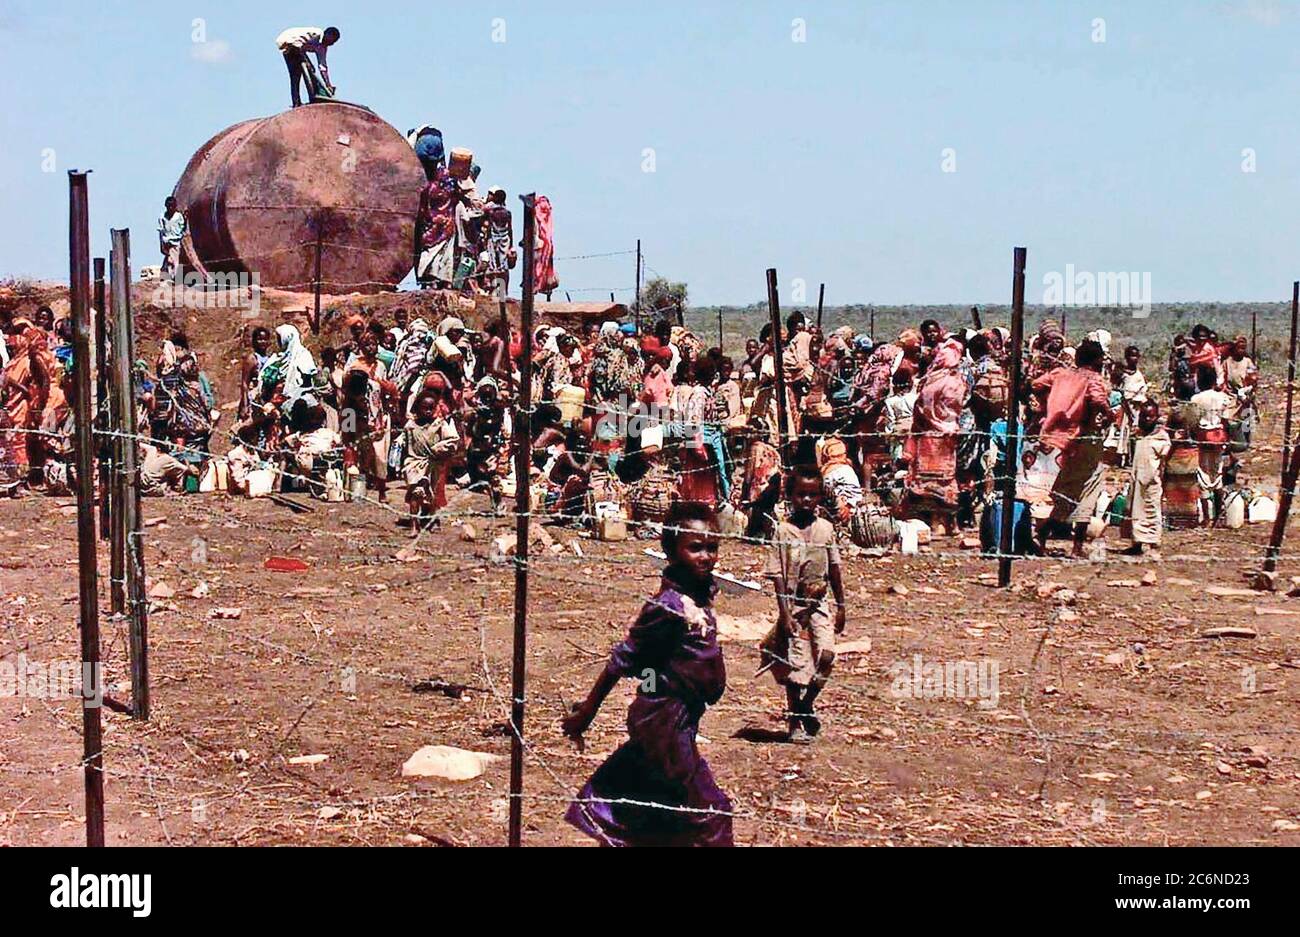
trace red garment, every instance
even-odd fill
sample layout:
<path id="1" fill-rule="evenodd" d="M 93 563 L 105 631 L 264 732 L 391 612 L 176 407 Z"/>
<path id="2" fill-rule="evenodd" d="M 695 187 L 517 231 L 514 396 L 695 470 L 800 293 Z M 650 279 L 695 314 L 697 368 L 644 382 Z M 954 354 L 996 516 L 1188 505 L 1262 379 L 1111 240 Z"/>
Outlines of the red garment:
<path id="1" fill-rule="evenodd" d="M 667 372 L 660 366 L 656 364 L 644 376 L 642 393 L 640 398 L 642 402 L 662 407 L 668 406 L 673 388 L 672 381 Z"/>
<path id="2" fill-rule="evenodd" d="M 1059 367 L 1034 381 L 1032 387 L 1035 394 L 1046 398 L 1045 415 L 1040 432 L 1040 443 L 1053 450 L 1063 450 L 1086 430 L 1091 433 L 1099 428 L 1099 417 L 1110 412 L 1108 393 L 1100 374 L 1091 370 Z"/>
<path id="3" fill-rule="evenodd" d="M 543 195 L 535 198 L 535 231 L 536 235 L 534 263 L 534 293 L 548 293 L 558 288 L 559 283 L 554 264 L 553 222 L 552 207 L 548 197 Z"/>
<path id="4" fill-rule="evenodd" d="M 421 192 L 419 215 L 421 230 L 421 243 L 424 248 L 434 247 L 455 236 L 456 232 L 455 212 L 458 196 L 456 185 L 449 175 L 445 167 L 439 167 L 433 179 L 428 182 Z"/>

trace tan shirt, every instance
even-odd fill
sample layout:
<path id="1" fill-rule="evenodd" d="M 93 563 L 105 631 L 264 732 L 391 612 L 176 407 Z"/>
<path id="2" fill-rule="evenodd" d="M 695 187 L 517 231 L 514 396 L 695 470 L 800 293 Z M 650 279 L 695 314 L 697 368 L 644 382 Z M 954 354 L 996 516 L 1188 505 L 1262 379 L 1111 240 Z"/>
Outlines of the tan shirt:
<path id="1" fill-rule="evenodd" d="M 828 574 L 831 566 L 840 566 L 840 561 L 834 527 L 830 521 L 818 517 L 806 528 L 799 528 L 788 520 L 780 522 L 777 527 L 764 572 L 769 579 L 784 578 L 787 588 L 797 594 L 819 597 L 825 594 L 829 583 Z"/>

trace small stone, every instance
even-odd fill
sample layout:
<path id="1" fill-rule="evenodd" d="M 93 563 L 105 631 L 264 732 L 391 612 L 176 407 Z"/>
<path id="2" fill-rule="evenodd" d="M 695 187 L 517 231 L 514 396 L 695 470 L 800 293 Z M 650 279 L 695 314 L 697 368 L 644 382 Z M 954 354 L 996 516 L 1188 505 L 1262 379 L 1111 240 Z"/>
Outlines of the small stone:
<path id="1" fill-rule="evenodd" d="M 1125 664 L 1126 656 L 1123 652 L 1116 652 L 1108 655 L 1104 658 L 1104 663 L 1118 666 Z"/>
<path id="2" fill-rule="evenodd" d="M 1206 594 L 1217 597 L 1254 597 L 1257 590 L 1220 586 L 1210 586 L 1203 589 Z"/>
<path id="3" fill-rule="evenodd" d="M 1252 581 L 1252 588 L 1256 591 L 1271 592 L 1275 592 L 1277 588 L 1277 573 L 1262 570 L 1256 573 Z"/>
<path id="4" fill-rule="evenodd" d="M 159 581 L 152 586 L 148 593 L 149 598 L 167 599 L 175 596 L 175 589 L 164 581 Z"/>
<path id="5" fill-rule="evenodd" d="M 501 756 L 471 751 L 449 746 L 438 745 L 421 747 L 402 766 L 401 772 L 403 777 L 436 777 L 451 780 L 469 780 L 483 774 L 489 764 L 499 760 Z"/>
<path id="6" fill-rule="evenodd" d="M 1223 626 L 1202 630 L 1199 636 L 1203 638 L 1240 638 L 1253 639 L 1259 635 L 1254 629 L 1237 626 Z"/>
<path id="7" fill-rule="evenodd" d="M 1155 586 L 1158 582 L 1158 578 L 1154 570 L 1149 570 L 1141 577 L 1140 581 L 1143 586 Z"/>
<path id="8" fill-rule="evenodd" d="M 214 619 L 229 620 L 234 620 L 239 619 L 242 615 L 242 607 L 222 607 L 210 609 L 209 613 L 209 617 Z"/>
<path id="9" fill-rule="evenodd" d="M 475 541 L 477 537 L 477 530 L 472 524 L 466 523 L 461 527 L 460 534 L 461 541 L 471 542 Z"/>
<path id="10" fill-rule="evenodd" d="M 1222 775 L 1229 775 L 1233 773 L 1233 769 L 1227 762 L 1219 761 L 1215 763 L 1216 770 Z"/>
<path id="11" fill-rule="evenodd" d="M 191 597 L 198 599 L 208 596 L 210 592 L 210 585 L 206 582 L 200 582 L 190 593 Z"/>
<path id="12" fill-rule="evenodd" d="M 339 816 L 342 812 L 339 808 L 332 806 L 323 806 L 317 812 L 317 817 L 322 820 L 329 820 Z"/>
<path id="13" fill-rule="evenodd" d="M 1278 819 L 1273 822 L 1272 829 L 1273 833 L 1286 832 L 1291 832 L 1300 831 L 1300 824 L 1286 819 Z"/>
<path id="14" fill-rule="evenodd" d="M 909 592 L 908 588 L 901 584 L 892 584 L 887 591 L 891 594 L 901 596 L 907 596 Z"/>
<path id="15" fill-rule="evenodd" d="M 1204 800 L 1208 799 L 1213 796 L 1211 790 L 1201 790 L 1196 793 L 1195 798 L 1198 800 Z"/>
<path id="16" fill-rule="evenodd" d="M 413 845 L 421 845 L 428 842 L 427 838 L 419 834 L 413 833 L 407 833 L 403 838 L 406 843 Z"/>
<path id="17" fill-rule="evenodd" d="M 1140 580 L 1124 579 L 1119 580 L 1112 580 L 1107 583 L 1107 586 L 1119 588 L 1138 588 L 1141 584 Z"/>
<path id="18" fill-rule="evenodd" d="M 328 754 L 311 754 L 292 757 L 288 760 L 288 764 L 295 766 L 315 766 L 323 763 L 329 759 Z"/>

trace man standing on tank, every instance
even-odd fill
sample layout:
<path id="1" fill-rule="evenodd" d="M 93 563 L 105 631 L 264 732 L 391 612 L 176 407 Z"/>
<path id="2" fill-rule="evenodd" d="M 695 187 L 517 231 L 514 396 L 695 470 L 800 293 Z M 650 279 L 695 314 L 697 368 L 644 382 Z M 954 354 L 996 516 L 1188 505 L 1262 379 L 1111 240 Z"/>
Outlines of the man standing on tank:
<path id="1" fill-rule="evenodd" d="M 326 58 L 328 48 L 340 39 L 340 31 L 334 26 L 323 29 L 318 26 L 290 27 L 277 36 L 276 45 L 281 50 L 289 73 L 292 105 L 297 108 L 301 103 L 298 85 L 301 78 L 306 86 L 309 104 L 321 99 L 333 99 L 335 88 L 330 81 Z M 308 54 L 314 54 L 317 59 L 314 65 Z"/>

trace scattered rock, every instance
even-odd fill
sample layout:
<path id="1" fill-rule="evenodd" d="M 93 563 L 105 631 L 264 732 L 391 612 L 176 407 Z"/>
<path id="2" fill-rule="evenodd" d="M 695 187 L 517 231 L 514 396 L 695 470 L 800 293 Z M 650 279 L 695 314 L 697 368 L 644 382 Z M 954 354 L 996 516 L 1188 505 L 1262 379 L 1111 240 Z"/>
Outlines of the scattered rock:
<path id="1" fill-rule="evenodd" d="M 867 654 L 872 650 L 872 641 L 870 637 L 844 642 L 837 642 L 834 649 L 836 656 L 843 656 Z"/>
<path id="2" fill-rule="evenodd" d="M 288 764 L 296 766 L 315 766 L 324 763 L 329 758 L 328 754 L 311 754 L 307 755 L 296 756 L 288 759 Z"/>
<path id="3" fill-rule="evenodd" d="M 1080 777 L 1086 779 L 1095 780 L 1102 783 L 1109 783 L 1117 778 L 1119 775 L 1104 771 L 1081 774 Z"/>
<path id="4" fill-rule="evenodd" d="M 413 845 L 421 845 L 428 842 L 427 837 L 414 833 L 407 833 L 403 838 L 406 843 Z"/>
<path id="5" fill-rule="evenodd" d="M 322 820 L 329 820 L 339 816 L 342 812 L 339 808 L 332 806 L 324 806 L 317 811 L 316 816 Z"/>
<path id="6" fill-rule="evenodd" d="M 1300 824 L 1286 819 L 1278 819 L 1273 822 L 1272 829 L 1273 833 L 1286 832 L 1291 832 L 1300 831 Z"/>
<path id="7" fill-rule="evenodd" d="M 1079 613 L 1068 607 L 1062 606 L 1057 608 L 1055 614 L 1056 620 L 1060 623 L 1066 624 L 1077 623 L 1082 619 Z"/>
<path id="8" fill-rule="evenodd" d="M 420 747 L 402 766 L 401 773 L 403 777 L 435 777 L 450 780 L 469 780 L 483 774 L 489 764 L 501 760 L 499 755 L 471 751 L 449 746 L 436 745 Z"/>
<path id="9" fill-rule="evenodd" d="M 724 614 L 716 614 L 716 620 L 719 641 L 752 642 L 760 640 L 772 629 L 772 622 L 759 618 L 749 618 Z"/>
<path id="10" fill-rule="evenodd" d="M 197 599 L 206 598 L 210 593 L 210 587 L 208 583 L 202 580 L 190 593 L 190 596 Z"/>
<path id="11" fill-rule="evenodd" d="M 176 593 L 174 588 L 164 581 L 159 581 L 152 586 L 147 594 L 151 598 L 165 599 L 173 597 Z"/>
<path id="12" fill-rule="evenodd" d="M 1036 589 L 1036 593 L 1039 598 L 1047 598 L 1062 590 L 1066 589 L 1065 584 L 1054 582 L 1049 582 L 1038 585 Z"/>
<path id="13" fill-rule="evenodd" d="M 1124 664 L 1127 658 L 1123 652 L 1115 652 L 1108 655 L 1103 659 L 1105 664 L 1119 666 Z"/>
<path id="14" fill-rule="evenodd" d="M 419 562 L 421 558 L 420 553 L 415 548 L 407 546 L 397 551 L 395 557 L 398 561 L 407 563 L 414 562 Z"/>
<path id="15" fill-rule="evenodd" d="M 977 549 L 981 546 L 979 538 L 974 537 L 963 537 L 960 542 L 960 547 L 963 549 Z"/>
<path id="16" fill-rule="evenodd" d="M 1254 629 L 1238 626 L 1224 626 L 1206 629 L 1200 632 L 1200 638 L 1242 638 L 1253 639 L 1259 635 Z"/>
<path id="17" fill-rule="evenodd" d="M 1218 597 L 1254 597 L 1256 594 L 1256 590 L 1221 586 L 1208 586 L 1203 590 L 1206 594 Z"/>
<path id="18" fill-rule="evenodd" d="M 866 727 L 849 729 L 848 734 L 853 737 L 874 739 L 879 740 L 891 740 L 897 738 L 898 733 L 893 729 L 885 727 Z"/>
<path id="19" fill-rule="evenodd" d="M 909 592 L 908 588 L 901 584 L 892 584 L 887 591 L 890 594 L 901 596 L 907 596 Z"/>
<path id="20" fill-rule="evenodd" d="M 1255 591 L 1274 592 L 1277 590 L 1277 573 L 1262 570 L 1256 573 L 1252 581 L 1252 587 Z"/>
<path id="21" fill-rule="evenodd" d="M 1153 570 L 1149 570 L 1141 577 L 1140 581 L 1143 586 L 1155 586 L 1158 582 L 1157 574 Z"/>
<path id="22" fill-rule="evenodd" d="M 242 607 L 222 607 L 210 609 L 209 613 L 209 617 L 214 619 L 231 620 L 239 619 L 242 615 Z"/>
<path id="23" fill-rule="evenodd" d="M 1222 761 L 1218 761 L 1214 764 L 1216 769 L 1221 775 L 1230 775 L 1234 772 L 1232 766 Z"/>
<path id="24" fill-rule="evenodd" d="M 472 542 L 476 540 L 477 536 L 477 530 L 472 524 L 466 523 L 461 527 L 460 534 L 460 540 L 467 542 Z"/>
<path id="25" fill-rule="evenodd" d="M 1107 583 L 1107 586 L 1121 588 L 1138 588 L 1141 584 L 1140 580 L 1124 579 L 1119 580 L 1112 580 Z"/>

